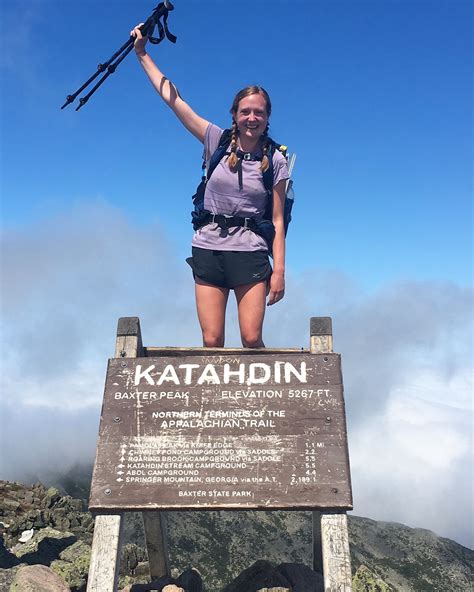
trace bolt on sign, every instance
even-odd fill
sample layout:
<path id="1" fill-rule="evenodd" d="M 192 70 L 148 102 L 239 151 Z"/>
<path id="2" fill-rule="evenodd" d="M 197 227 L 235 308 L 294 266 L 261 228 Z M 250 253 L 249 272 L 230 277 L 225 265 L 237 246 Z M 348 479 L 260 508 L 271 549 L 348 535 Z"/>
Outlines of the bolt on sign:
<path id="1" fill-rule="evenodd" d="M 266 354 L 113 359 L 109 360 L 90 502 L 91 510 L 119 509 L 351 509 L 352 505 L 340 355 L 331 353 L 297 355 Z"/>

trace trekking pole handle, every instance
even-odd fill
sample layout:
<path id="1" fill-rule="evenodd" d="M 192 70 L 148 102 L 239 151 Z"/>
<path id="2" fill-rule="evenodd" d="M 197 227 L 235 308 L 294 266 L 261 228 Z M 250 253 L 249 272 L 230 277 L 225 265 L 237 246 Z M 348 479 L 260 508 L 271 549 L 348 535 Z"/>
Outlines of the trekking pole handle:
<path id="1" fill-rule="evenodd" d="M 153 11 L 152 15 L 146 20 L 144 24 L 139 27 L 140 31 L 141 31 L 142 35 L 147 35 L 147 29 L 154 24 L 155 19 L 158 19 L 164 14 L 168 11 L 174 10 L 173 4 L 168 0 L 164 0 L 164 2 L 158 5 Z"/>

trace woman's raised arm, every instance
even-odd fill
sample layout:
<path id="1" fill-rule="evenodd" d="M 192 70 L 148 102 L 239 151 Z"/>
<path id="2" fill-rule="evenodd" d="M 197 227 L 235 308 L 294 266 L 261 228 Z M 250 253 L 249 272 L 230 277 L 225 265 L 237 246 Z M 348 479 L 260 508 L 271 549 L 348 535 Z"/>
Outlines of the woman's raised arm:
<path id="1" fill-rule="evenodd" d="M 136 55 L 151 83 L 167 105 L 171 108 L 183 125 L 200 141 L 204 143 L 205 132 L 208 126 L 209 122 L 194 112 L 190 106 L 182 99 L 175 85 L 161 72 L 145 49 L 147 41 L 147 37 L 143 37 L 139 28 L 142 25 L 137 25 L 130 34 L 136 38 L 134 43 Z"/>

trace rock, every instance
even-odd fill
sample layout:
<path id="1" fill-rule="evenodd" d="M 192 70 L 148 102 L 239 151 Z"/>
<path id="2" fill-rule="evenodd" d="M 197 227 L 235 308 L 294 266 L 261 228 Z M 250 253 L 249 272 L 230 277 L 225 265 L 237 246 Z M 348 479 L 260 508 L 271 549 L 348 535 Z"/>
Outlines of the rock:
<path id="1" fill-rule="evenodd" d="M 53 560 L 57 559 L 61 552 L 69 546 L 76 542 L 77 538 L 70 532 L 63 532 L 50 528 L 44 528 L 35 534 L 31 540 L 15 549 L 15 554 L 22 562 L 30 565 L 39 564 L 49 566 Z"/>
<path id="2" fill-rule="evenodd" d="M 27 566 L 21 566 L 17 571 L 10 588 L 10 592 L 71 592 L 70 588 L 66 584 L 62 579 L 49 568 L 43 565 L 29 565 Z"/>
<path id="3" fill-rule="evenodd" d="M 77 512 L 84 512 L 84 505 L 81 499 L 75 499 L 70 496 L 62 496 L 56 505 L 59 508 L 64 508 L 68 513 Z"/>
<path id="4" fill-rule="evenodd" d="M 35 499 L 32 491 L 26 491 L 23 498 L 25 503 L 28 504 L 33 504 Z"/>
<path id="5" fill-rule="evenodd" d="M 88 570 L 89 569 L 91 553 L 91 547 L 82 541 L 77 541 L 67 548 L 60 553 L 60 559 L 76 564 L 80 569 Z"/>
<path id="6" fill-rule="evenodd" d="M 277 567 L 277 570 L 289 581 L 292 592 L 324 592 L 324 583 L 322 574 L 316 572 L 307 566 L 302 564 L 290 563 L 283 563 Z"/>
<path id="7" fill-rule="evenodd" d="M 257 592 L 265 588 L 272 588 L 279 587 L 290 590 L 290 583 L 278 570 L 274 568 L 272 564 L 267 561 L 259 560 L 245 570 L 227 586 L 224 588 L 223 592 L 241 592 L 244 590 L 247 592 Z"/>
<path id="8" fill-rule="evenodd" d="M 66 582 L 72 592 L 85 592 L 87 580 L 87 571 L 85 574 L 79 570 L 71 563 L 61 560 L 56 560 L 51 563 L 50 569 L 56 574 L 65 582 Z"/>
<path id="9" fill-rule="evenodd" d="M 66 508 L 57 508 L 52 511 L 51 515 L 51 519 L 53 526 L 62 530 L 69 530 L 71 526 L 71 517 Z"/>
<path id="10" fill-rule="evenodd" d="M 17 566 L 10 569 L 0 569 L 0 591 L 9 591 L 11 585 L 20 566 Z"/>
<path id="11" fill-rule="evenodd" d="M 121 559 L 120 574 L 124 575 L 127 574 L 134 574 L 137 568 L 138 564 L 144 561 L 147 557 L 145 550 L 135 544 L 126 544 L 122 549 L 121 555 Z"/>
<path id="12" fill-rule="evenodd" d="M 2 503 L 5 512 L 9 511 L 9 512 L 17 510 L 21 507 L 21 503 L 17 500 L 5 499 Z"/>
<path id="13" fill-rule="evenodd" d="M 381 579 L 368 568 L 362 564 L 358 569 L 352 580 L 353 592 L 390 592 L 391 588 Z"/>
<path id="14" fill-rule="evenodd" d="M 85 511 L 83 501 L 79 499 L 74 499 L 69 496 L 61 496 L 59 488 L 54 487 L 46 488 L 39 484 L 29 487 L 16 483 L 0 481 L 0 497 L 2 501 L 0 505 L 0 514 L 3 522 L 9 522 L 9 527 L 5 535 L 6 545 L 11 548 L 18 542 L 18 538 L 23 531 L 32 529 L 39 530 L 46 527 L 51 527 L 63 530 L 68 530 L 89 544 L 92 542 L 93 519 L 90 513 Z"/>
<path id="15" fill-rule="evenodd" d="M 41 506 L 44 508 L 51 508 L 62 498 L 58 489 L 54 487 L 50 487 L 46 492 L 46 493 L 42 500 Z"/>
<path id="16" fill-rule="evenodd" d="M 52 562 L 50 567 L 56 573 L 68 584 L 73 592 L 81 592 L 86 589 L 87 577 L 89 570 L 91 553 L 91 549 L 88 545 L 81 541 L 77 541 L 60 553 L 59 559 Z"/>
<path id="17" fill-rule="evenodd" d="M 42 511 L 38 509 L 31 509 L 14 519 L 9 529 L 8 536 L 16 541 L 22 532 L 32 529 L 38 530 L 44 528 L 46 525 Z"/>
<path id="18" fill-rule="evenodd" d="M 135 569 L 133 575 L 128 574 L 126 575 L 120 575 L 118 588 L 128 590 L 132 585 L 137 584 L 146 584 L 150 579 L 150 574 L 148 561 L 144 561 L 139 563 Z"/>

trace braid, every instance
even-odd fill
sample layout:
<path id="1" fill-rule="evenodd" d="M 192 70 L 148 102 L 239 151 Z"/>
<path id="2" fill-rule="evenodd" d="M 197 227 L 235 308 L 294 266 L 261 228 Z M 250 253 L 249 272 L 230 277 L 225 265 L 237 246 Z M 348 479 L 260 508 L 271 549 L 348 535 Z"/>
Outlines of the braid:
<path id="1" fill-rule="evenodd" d="M 269 143 L 268 132 L 269 128 L 268 123 L 262 135 L 262 149 L 263 155 L 260 168 L 263 174 L 268 169 L 270 165 L 268 155 Z"/>
<path id="2" fill-rule="evenodd" d="M 230 169 L 234 171 L 238 163 L 238 158 L 236 153 L 238 146 L 237 139 L 237 135 L 238 131 L 237 124 L 234 119 L 232 124 L 231 133 L 231 139 L 230 150 L 231 152 L 227 159 L 228 164 Z"/>

